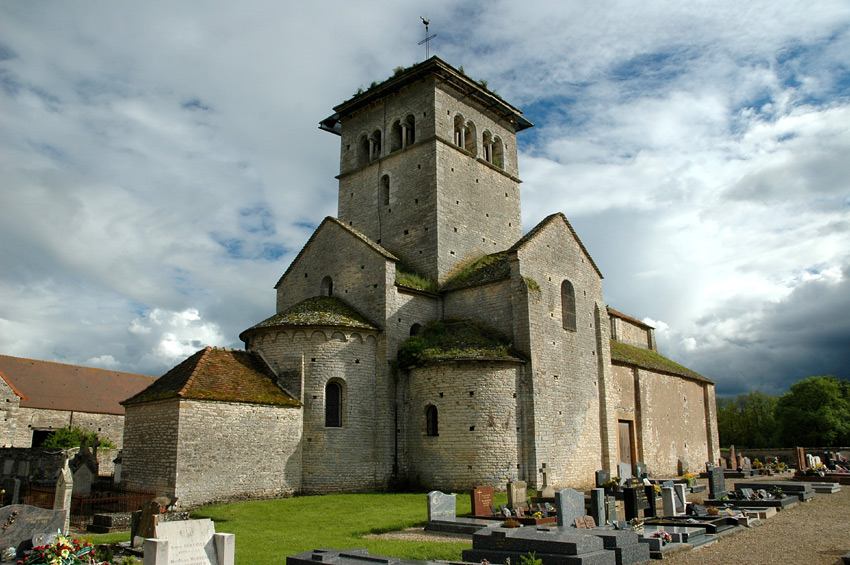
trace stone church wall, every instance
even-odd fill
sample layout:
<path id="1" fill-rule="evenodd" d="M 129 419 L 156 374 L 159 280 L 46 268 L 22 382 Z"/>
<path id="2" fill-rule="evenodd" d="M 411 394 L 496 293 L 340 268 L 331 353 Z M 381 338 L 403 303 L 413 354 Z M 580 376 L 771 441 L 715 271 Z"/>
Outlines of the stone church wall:
<path id="1" fill-rule="evenodd" d="M 387 378 L 380 379 L 377 365 L 378 341 L 372 332 L 307 327 L 275 332 L 274 339 L 254 340 L 250 349 L 260 351 L 266 359 L 286 359 L 303 356 L 303 386 L 302 489 L 304 493 L 317 493 L 363 491 L 378 488 L 388 480 L 387 461 L 384 450 L 388 441 L 381 443 L 380 429 L 392 415 L 378 409 L 377 397 L 387 395 Z M 325 427 L 325 392 L 327 383 L 332 380 L 340 384 L 343 394 L 343 414 L 341 427 Z"/>
<path id="2" fill-rule="evenodd" d="M 475 320 L 499 332 L 510 339 L 513 333 L 513 313 L 511 293 L 511 283 L 510 278 L 497 282 L 460 289 L 446 293 L 443 299 L 445 318 L 455 317 Z"/>
<path id="3" fill-rule="evenodd" d="M 131 488 L 154 489 L 160 494 L 174 495 L 178 453 L 179 399 L 170 399 L 156 402 L 125 406 L 124 445 L 122 460 L 122 483 Z"/>
<path id="4" fill-rule="evenodd" d="M 31 447 L 33 438 L 33 430 L 52 430 L 77 426 L 96 433 L 101 437 L 107 438 L 120 449 L 123 445 L 123 428 L 124 416 L 112 414 L 100 414 L 54 410 L 38 409 L 23 407 L 17 410 L 18 418 L 13 443 L 13 447 Z"/>
<path id="5" fill-rule="evenodd" d="M 565 486 L 580 487 L 592 484 L 595 470 L 602 468 L 606 450 L 610 454 L 612 433 L 610 418 L 605 422 L 601 410 L 607 399 L 600 392 L 600 379 L 610 379 L 610 366 L 605 359 L 599 363 L 599 344 L 608 339 L 608 327 L 599 323 L 595 314 L 598 309 L 605 310 L 600 277 L 564 222 L 556 217 L 517 251 L 520 275 L 533 279 L 540 289 L 528 291 L 529 331 L 531 348 L 534 409 L 534 435 L 536 442 L 535 467 L 528 470 L 529 476 L 538 477 L 536 471 L 546 461 L 550 470 L 549 481 L 556 487 Z M 576 331 L 563 328 L 561 284 L 568 279 L 574 287 L 576 310 Z"/>
<path id="6" fill-rule="evenodd" d="M 308 298 L 320 296 L 324 277 L 330 276 L 333 281 L 333 295 L 342 299 L 366 316 L 370 321 L 381 326 L 385 319 L 386 288 L 395 282 L 393 263 L 333 221 L 328 221 L 320 227 L 321 232 L 313 238 L 279 283 L 277 289 L 277 312 Z"/>
<path id="7" fill-rule="evenodd" d="M 637 324 L 616 316 L 611 316 L 613 339 L 622 343 L 645 349 L 654 349 L 655 347 L 651 328 Z"/>
<path id="8" fill-rule="evenodd" d="M 21 446 L 16 441 L 16 435 L 18 424 L 20 405 L 20 397 L 18 397 L 4 379 L 0 378 L 0 408 L 2 411 L 0 423 L 0 446 L 5 447 Z M 25 448 L 32 444 L 28 443 Z"/>
<path id="9" fill-rule="evenodd" d="M 701 469 L 706 461 L 713 461 L 712 453 L 716 444 L 716 428 L 713 424 L 713 385 L 675 376 L 614 364 L 613 369 L 616 382 L 616 393 L 618 400 L 617 419 L 633 421 L 636 439 L 635 449 L 638 459 L 646 463 L 651 473 L 658 476 L 669 476 L 678 475 L 678 459 L 686 460 L 690 469 Z"/>
<path id="10" fill-rule="evenodd" d="M 223 502 L 243 499 L 272 498 L 291 495 L 299 491 L 301 480 L 301 436 L 302 408 L 242 403 L 185 400 L 180 402 L 180 416 L 176 495 L 180 506 L 187 508 L 210 502 Z"/>
<path id="11" fill-rule="evenodd" d="M 409 378 L 410 399 L 407 432 L 408 458 L 408 474 L 426 486 L 449 490 L 465 491 L 476 485 L 488 484 L 500 487 L 519 477 L 520 444 L 516 396 L 521 364 L 510 362 L 462 361 L 430 364 L 410 370 Z M 426 408 L 429 404 L 436 407 L 438 416 L 438 436 L 426 435 Z"/>

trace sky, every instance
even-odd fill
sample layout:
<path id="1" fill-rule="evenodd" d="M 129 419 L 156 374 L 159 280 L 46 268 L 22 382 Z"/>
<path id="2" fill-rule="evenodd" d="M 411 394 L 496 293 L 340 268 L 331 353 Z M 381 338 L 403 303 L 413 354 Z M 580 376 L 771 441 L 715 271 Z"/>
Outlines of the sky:
<path id="1" fill-rule="evenodd" d="M 430 19 L 431 53 L 488 84 L 536 125 L 518 135 L 524 232 L 557 210 L 566 214 L 605 277 L 603 289 L 608 306 L 654 325 L 660 353 L 714 380 L 720 397 L 757 390 L 781 395 L 792 382 L 814 375 L 850 376 L 850 2 L 823 0 L 817 3 L 762 1 L 665 2 L 516 0 L 399 2 L 315 2 L 123 2 L 0 2 L 0 354 L 160 376 L 204 345 L 243 348 L 238 333 L 275 313 L 275 283 L 324 216 L 336 215 L 339 137 L 320 131 L 317 124 L 357 91 L 425 58 L 423 15 Z"/>

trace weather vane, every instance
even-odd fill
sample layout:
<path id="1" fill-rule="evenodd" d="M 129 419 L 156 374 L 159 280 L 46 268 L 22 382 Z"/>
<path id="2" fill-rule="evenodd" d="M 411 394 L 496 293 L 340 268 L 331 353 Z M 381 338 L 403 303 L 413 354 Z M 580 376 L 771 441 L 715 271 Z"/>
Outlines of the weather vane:
<path id="1" fill-rule="evenodd" d="M 430 56 L 430 40 L 434 39 L 438 34 L 429 35 L 429 27 L 430 21 L 424 17 L 420 16 L 420 18 L 425 26 L 425 39 L 419 42 L 418 45 L 425 44 L 426 48 L 426 61 Z"/>

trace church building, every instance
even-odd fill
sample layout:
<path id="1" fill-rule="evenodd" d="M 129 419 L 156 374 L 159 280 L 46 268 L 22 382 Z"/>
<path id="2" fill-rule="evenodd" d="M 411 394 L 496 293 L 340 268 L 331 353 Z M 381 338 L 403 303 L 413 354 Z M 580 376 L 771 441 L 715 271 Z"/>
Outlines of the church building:
<path id="1" fill-rule="evenodd" d="M 659 355 L 651 326 L 605 306 L 600 270 L 563 213 L 554 213 L 522 235 L 517 135 L 533 126 L 514 105 L 434 56 L 339 104 L 319 126 L 340 138 L 338 216 L 325 218 L 277 282 L 276 313 L 240 334 L 246 351 L 202 350 L 125 403 L 124 478 L 130 485 L 156 487 L 178 497 L 181 506 L 259 496 L 384 490 L 405 484 L 458 492 L 486 483 L 503 490 L 508 480 L 524 480 L 539 488 L 545 462 L 548 483 L 557 488 L 591 486 L 596 469 L 617 470 L 618 462 L 644 462 L 654 476 L 674 476 L 720 457 L 713 382 Z M 153 430 L 168 427 L 163 440 Z"/>

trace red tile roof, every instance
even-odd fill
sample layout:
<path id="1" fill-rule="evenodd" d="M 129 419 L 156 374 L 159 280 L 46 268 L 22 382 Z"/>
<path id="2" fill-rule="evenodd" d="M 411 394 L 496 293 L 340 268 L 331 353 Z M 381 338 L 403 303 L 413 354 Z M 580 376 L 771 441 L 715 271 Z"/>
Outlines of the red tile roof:
<path id="1" fill-rule="evenodd" d="M 21 396 L 20 407 L 106 414 L 124 415 L 124 409 L 118 402 L 139 392 L 154 382 L 155 377 L 122 372 L 0 355 L 0 372 L 16 393 Z"/>
<path id="2" fill-rule="evenodd" d="M 144 390 L 121 403 L 125 405 L 175 398 L 240 402 L 286 406 L 300 406 L 300 402 L 287 395 L 275 384 L 276 376 L 260 355 L 254 352 L 207 347 L 197 352 L 169 371 Z"/>

